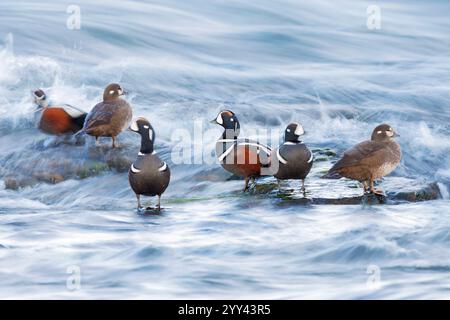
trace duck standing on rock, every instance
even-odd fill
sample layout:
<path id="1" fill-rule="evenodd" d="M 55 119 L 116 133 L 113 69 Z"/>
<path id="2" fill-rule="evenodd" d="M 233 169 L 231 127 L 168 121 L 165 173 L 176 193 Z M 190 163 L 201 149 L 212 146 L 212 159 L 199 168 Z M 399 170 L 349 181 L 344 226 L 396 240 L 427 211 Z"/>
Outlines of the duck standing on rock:
<path id="1" fill-rule="evenodd" d="M 129 171 L 129 183 L 136 195 L 138 204 L 138 210 L 142 208 L 140 200 L 140 195 L 149 196 L 158 196 L 158 200 L 157 209 L 160 210 L 160 199 L 162 194 L 168 186 L 170 181 L 170 171 L 168 165 L 158 157 L 154 150 L 155 133 L 153 128 L 147 119 L 140 117 L 130 125 L 130 130 L 140 134 L 141 136 L 141 147 L 137 158 L 132 164 Z"/>
<path id="2" fill-rule="evenodd" d="M 310 171 L 313 164 L 313 154 L 303 142 L 298 139 L 305 133 L 303 127 L 298 123 L 290 123 L 285 130 L 285 142 L 277 148 L 272 154 L 272 162 L 275 158 L 278 162 L 278 170 L 273 176 L 279 180 L 294 179 L 302 179 L 302 184 L 301 191 L 305 192 L 304 182 L 306 177 Z"/>
<path id="3" fill-rule="evenodd" d="M 73 134 L 79 131 L 83 126 L 87 113 L 75 107 L 65 104 L 58 106 L 50 106 L 47 96 L 42 89 L 33 90 L 32 92 L 34 102 L 38 107 L 37 111 L 40 112 L 38 123 L 38 128 L 42 131 L 49 134 L 58 135 Z"/>
<path id="4" fill-rule="evenodd" d="M 374 129 L 370 140 L 364 141 L 345 151 L 343 157 L 335 163 L 324 178 L 337 178 L 344 177 L 362 182 L 364 186 L 364 190 L 379 196 L 384 196 L 383 190 L 376 190 L 374 187 L 374 181 L 387 175 L 394 171 L 400 162 L 402 155 L 400 145 L 393 139 L 398 136 L 389 124 L 381 124 Z"/>
<path id="5" fill-rule="evenodd" d="M 248 139 L 238 139 L 240 131 L 240 124 L 235 114 L 229 110 L 222 110 L 211 123 L 219 124 L 225 129 L 222 135 L 216 142 L 216 154 L 219 161 L 223 168 L 237 176 L 245 178 L 244 192 L 248 190 L 250 178 L 256 184 L 256 178 L 260 177 L 262 168 L 268 166 L 271 149 L 259 142 Z"/>
<path id="6" fill-rule="evenodd" d="M 114 83 L 108 85 L 104 91 L 103 96 L 103 101 L 97 104 L 87 116 L 83 128 L 79 133 L 80 134 L 86 133 L 87 134 L 95 137 L 97 145 L 99 137 L 112 137 L 112 148 L 117 147 L 116 138 L 121 132 L 127 129 L 132 119 L 132 109 L 128 102 L 120 98 L 126 94 L 119 84 Z"/>

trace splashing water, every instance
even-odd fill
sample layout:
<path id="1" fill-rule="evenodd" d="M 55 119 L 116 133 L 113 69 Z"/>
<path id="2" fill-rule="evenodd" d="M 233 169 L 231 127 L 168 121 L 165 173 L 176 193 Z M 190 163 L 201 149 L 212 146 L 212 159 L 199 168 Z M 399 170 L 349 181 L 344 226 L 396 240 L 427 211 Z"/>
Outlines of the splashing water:
<path id="1" fill-rule="evenodd" d="M 380 30 L 368 30 L 366 25 L 368 1 L 261 1 L 251 4 L 244 1 L 109 1 L 107 6 L 79 0 L 81 22 L 79 31 L 66 28 L 67 6 L 56 1 L 5 1 L 0 2 L 0 108 L 0 175 L 3 180 L 12 175 L 28 177 L 30 168 L 73 170 L 73 175 L 57 184 L 40 181 L 15 190 L 0 186 L 0 298 L 9 298 L 361 298 L 445 298 L 449 285 L 450 225 L 448 189 L 450 185 L 450 49 L 448 12 L 449 3 L 431 0 L 425 7 L 420 1 L 378 1 L 382 19 Z M 243 183 L 229 178 L 218 165 L 176 165 L 170 159 L 173 132 L 181 128 L 193 135 L 195 120 L 211 120 L 223 106 L 237 113 L 244 133 L 261 128 L 283 131 L 289 121 L 301 121 L 307 133 L 303 140 L 313 148 L 329 148 L 339 154 L 352 145 L 368 137 L 378 123 L 387 122 L 399 132 L 403 155 L 402 163 L 386 181 L 437 182 L 443 196 L 440 200 L 392 205 L 331 205 L 281 206 L 276 198 L 238 193 Z M 95 153 L 91 140 L 85 145 L 62 144 L 35 129 L 35 110 L 30 99 L 30 89 L 44 88 L 54 103 L 68 103 L 88 111 L 99 101 L 104 86 L 111 82 L 120 82 L 131 94 L 129 99 L 135 114 L 149 117 L 157 133 L 156 149 L 171 166 L 172 182 L 163 197 L 164 212 L 157 216 L 137 215 L 126 172 L 106 167 L 103 155 L 93 156 L 85 174 L 86 154 Z M 118 141 L 134 155 L 139 150 L 138 136 L 126 131 Z M 204 124 L 203 149 L 212 150 L 219 133 Z M 80 287 L 74 290 L 66 285 L 72 265 L 80 268 Z M 336 193 L 332 186 L 323 183 L 318 191 L 312 177 L 307 183 L 312 192 Z M 369 270 L 380 270 L 380 283 L 375 289 L 368 286 Z"/>

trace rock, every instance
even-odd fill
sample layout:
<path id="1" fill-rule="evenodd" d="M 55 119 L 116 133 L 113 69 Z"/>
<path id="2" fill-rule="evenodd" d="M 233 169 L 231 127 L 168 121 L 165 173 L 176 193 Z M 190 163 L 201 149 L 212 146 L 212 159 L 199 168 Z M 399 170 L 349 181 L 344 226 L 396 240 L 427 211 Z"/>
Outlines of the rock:
<path id="1" fill-rule="evenodd" d="M 105 159 L 107 164 L 110 169 L 114 169 L 118 172 L 128 172 L 129 169 L 133 161 L 131 158 L 119 152 L 110 152 L 106 155 Z"/>
<path id="2" fill-rule="evenodd" d="M 335 157 L 337 155 L 336 152 L 328 148 L 324 148 L 322 149 L 312 149 L 313 154 L 316 156 L 320 155 L 322 156 L 331 157 Z"/>
<path id="3" fill-rule="evenodd" d="M 8 154 L 0 159 L 0 176 L 4 177 L 5 188 L 10 189 L 17 189 L 41 182 L 56 184 L 69 179 L 81 179 L 91 177 L 112 170 L 119 172 L 124 172 L 128 171 L 132 161 L 136 156 L 136 147 L 130 145 L 115 149 L 111 149 L 110 145 L 103 145 L 99 147 L 89 146 L 83 145 L 77 140 L 65 138 L 53 137 L 32 143 L 21 151 Z M 17 172 L 26 173 L 27 177 L 21 176 L 17 176 Z"/>
<path id="4" fill-rule="evenodd" d="M 54 184 L 61 182 L 65 180 L 63 176 L 60 174 L 53 172 L 36 172 L 38 173 L 33 173 L 33 178 L 40 182 L 45 182 L 49 183 Z"/>
<path id="5" fill-rule="evenodd" d="M 266 182 L 257 184 L 250 192 L 254 194 L 266 197 L 269 196 L 278 199 L 277 205 L 282 206 L 316 204 L 332 204 L 339 205 L 362 204 L 395 204 L 403 202 L 415 202 L 439 199 L 442 197 L 438 184 L 434 182 L 426 184 L 420 184 L 412 180 L 406 183 L 404 178 L 391 177 L 392 181 L 387 180 L 383 183 L 386 185 L 395 185 L 401 182 L 406 185 L 402 188 L 393 189 L 388 192 L 386 196 L 379 196 L 371 194 L 363 194 L 362 188 L 354 184 L 353 181 L 342 179 L 340 187 L 328 188 L 328 194 L 324 194 L 321 188 L 325 188 L 325 186 L 318 187 L 313 185 L 318 181 L 308 181 L 306 194 L 301 193 L 299 185 L 292 187 L 293 182 L 289 182 L 283 181 L 281 190 L 278 190 L 278 185 L 274 182 Z M 285 187 L 288 182 L 289 186 Z"/>
<path id="6" fill-rule="evenodd" d="M 423 188 L 416 191 L 411 191 L 399 192 L 395 194 L 395 199 L 400 201 L 415 202 L 425 201 L 438 199 L 442 197 L 440 189 L 436 181 L 427 185 Z"/>
<path id="7" fill-rule="evenodd" d="M 206 181 L 213 182 L 226 181 L 237 180 L 241 180 L 241 178 L 236 176 L 229 173 L 219 166 L 209 167 L 211 168 L 202 169 L 192 175 L 192 180 L 202 182 Z"/>
<path id="8" fill-rule="evenodd" d="M 25 187 L 32 186 L 38 183 L 36 179 L 31 178 L 21 177 L 6 177 L 4 180 L 5 189 L 17 190 Z"/>

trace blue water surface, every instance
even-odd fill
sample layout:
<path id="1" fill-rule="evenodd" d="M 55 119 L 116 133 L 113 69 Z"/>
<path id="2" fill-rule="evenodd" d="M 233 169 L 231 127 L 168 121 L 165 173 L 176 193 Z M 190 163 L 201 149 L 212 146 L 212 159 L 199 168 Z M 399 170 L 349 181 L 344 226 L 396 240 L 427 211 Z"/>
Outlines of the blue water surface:
<path id="1" fill-rule="evenodd" d="M 30 102 L 30 90 L 37 87 L 46 88 L 53 100 L 73 104 L 87 111 L 98 102 L 105 84 L 119 81 L 129 92 L 135 114 L 150 118 L 157 133 L 157 146 L 171 166 L 173 179 L 163 198 L 165 209 L 161 215 L 140 215 L 135 212 L 135 197 L 128 185 L 127 174 L 111 171 L 84 179 L 72 179 L 56 184 L 41 183 L 13 191 L 0 185 L 0 298 L 47 298 L 51 299 L 126 298 L 331 298 L 335 299 L 450 298 L 450 213 L 447 189 L 450 185 L 450 22 L 448 1 L 293 1 L 289 0 L 133 1 L 75 1 L 81 11 L 80 30 L 67 28 L 68 4 L 57 1 L 1 0 L 0 9 L 0 161 L 5 164 L 10 156 L 39 157 L 30 146 L 53 139 L 36 130 L 32 122 L 34 108 Z M 314 147 L 328 147 L 339 152 L 368 137 L 375 126 L 386 121 L 398 131 L 404 156 L 393 177 L 439 183 L 443 199 L 432 201 L 394 205 L 338 205 L 278 206 L 273 197 L 241 196 L 242 181 L 229 180 L 209 181 L 195 178 L 215 166 L 173 164 L 169 158 L 173 132 L 182 128 L 193 134 L 195 121 L 212 119 L 223 106 L 236 111 L 244 131 L 263 127 L 281 131 L 289 121 L 302 121 L 306 131 L 305 142 Z M 367 26 L 367 8 L 375 2 L 381 10 L 381 29 L 371 31 Z M 122 144 L 139 146 L 138 137 L 126 132 L 118 138 Z M 204 149 L 213 150 L 218 131 L 203 136 Z M 80 273 L 80 288 L 68 286 L 75 266 Z M 373 284 L 372 270 L 378 270 L 379 281 Z M 0 168 L 1 179 L 9 168 Z"/>

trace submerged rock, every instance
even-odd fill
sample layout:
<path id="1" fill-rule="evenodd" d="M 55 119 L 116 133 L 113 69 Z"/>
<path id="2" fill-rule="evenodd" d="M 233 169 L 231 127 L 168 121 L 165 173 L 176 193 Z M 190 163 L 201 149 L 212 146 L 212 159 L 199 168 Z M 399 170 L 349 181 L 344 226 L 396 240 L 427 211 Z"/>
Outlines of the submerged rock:
<path id="1" fill-rule="evenodd" d="M 61 142 L 45 143 L 41 141 L 32 145 L 26 151 L 18 153 L 13 152 L 0 160 L 0 176 L 4 177 L 5 188 L 15 190 L 41 183 L 56 184 L 68 179 L 82 179 L 98 175 L 109 171 L 126 172 L 135 158 L 138 147 L 133 145 L 123 145 L 119 148 L 113 149 L 108 145 L 97 147 L 80 144 L 80 141 L 71 142 L 66 139 Z M 384 203 L 393 204 L 404 202 L 414 202 L 438 199 L 442 197 L 438 184 L 434 182 L 426 182 L 400 177 L 387 177 L 377 186 L 386 192 L 386 196 L 380 197 L 364 193 L 360 183 L 346 179 L 329 180 L 320 178 L 330 167 L 336 153 L 330 149 L 312 149 L 316 159 L 311 172 L 306 180 L 306 194 L 300 193 L 301 181 L 282 181 L 280 191 L 276 179 L 269 177 L 260 179 L 255 187 L 251 188 L 249 194 L 274 199 L 276 204 L 281 206 L 319 204 L 359 204 L 363 203 L 374 204 Z M 197 188 L 206 188 L 210 182 L 217 182 L 235 180 L 240 180 L 241 178 L 231 175 L 218 165 L 202 168 L 187 168 L 189 179 L 204 184 L 198 184 Z M 243 194 L 239 189 L 232 193 L 236 196 Z M 194 171 L 193 175 L 190 170 Z"/>
<path id="2" fill-rule="evenodd" d="M 362 204 L 396 204 L 404 202 L 415 202 L 433 200 L 443 198 L 438 185 L 436 182 L 428 183 L 418 183 L 413 180 L 409 180 L 404 178 L 392 177 L 391 180 L 387 179 L 383 182 L 382 186 L 396 185 L 402 182 L 406 186 L 387 190 L 386 196 L 381 196 L 370 194 L 363 194 L 363 189 L 355 185 L 353 181 L 343 179 L 340 184 L 336 184 L 332 187 L 328 188 L 328 193 L 324 192 L 316 192 L 318 188 L 314 185 L 317 181 L 309 181 L 306 186 L 306 193 L 301 193 L 299 184 L 292 188 L 293 182 L 282 181 L 281 191 L 278 188 L 278 184 L 274 182 L 268 182 L 257 184 L 250 192 L 256 195 L 269 196 L 278 200 L 277 205 L 284 206 L 295 205 L 318 204 L 332 204 L 339 205 Z"/>
<path id="3" fill-rule="evenodd" d="M 130 156 L 126 155 L 121 152 L 117 150 L 110 150 L 105 156 L 105 160 L 108 167 L 117 171 L 118 172 L 127 172 L 129 169 L 135 157 L 131 158 Z"/>
<path id="4" fill-rule="evenodd" d="M 138 147 L 130 145 L 123 145 L 121 148 L 113 149 L 108 145 L 98 147 L 85 145 L 78 140 L 73 140 L 57 137 L 53 139 L 39 141 L 30 145 L 29 148 L 25 149 L 20 152 L 13 152 L 4 157 L 0 161 L 0 176 L 4 177 L 5 188 L 16 190 L 25 187 L 32 186 L 38 183 L 47 183 L 54 184 L 59 183 L 68 179 L 82 179 L 98 175 L 104 172 L 113 170 L 119 172 L 126 172 L 135 158 Z"/>

